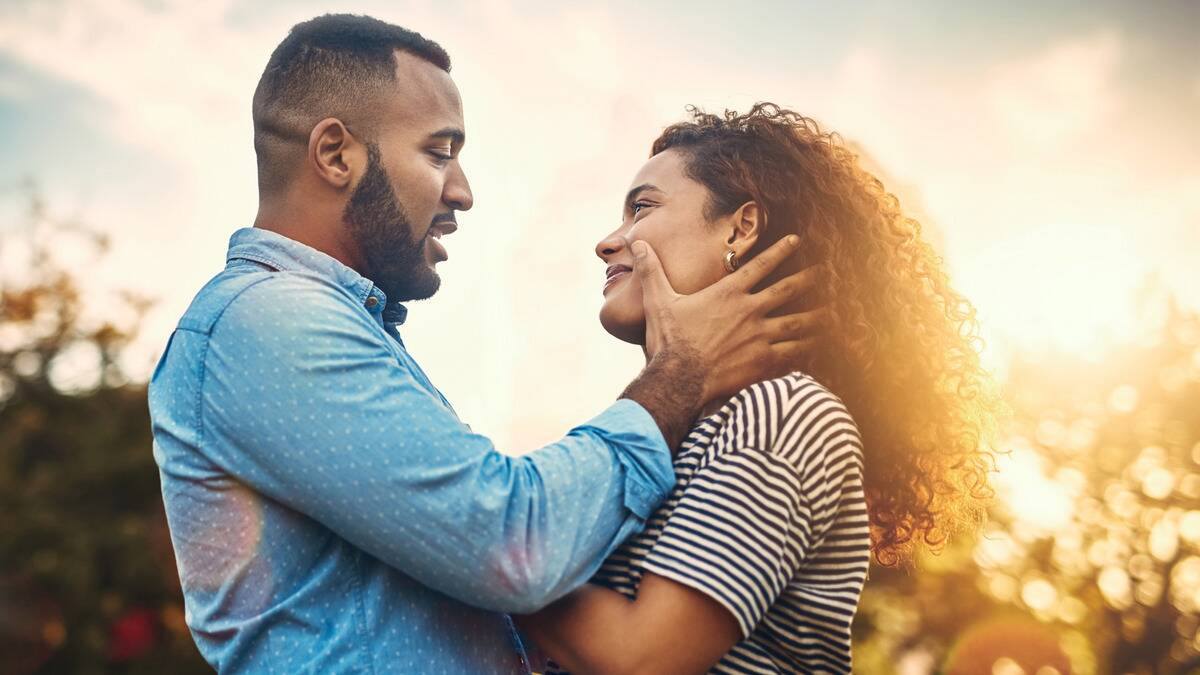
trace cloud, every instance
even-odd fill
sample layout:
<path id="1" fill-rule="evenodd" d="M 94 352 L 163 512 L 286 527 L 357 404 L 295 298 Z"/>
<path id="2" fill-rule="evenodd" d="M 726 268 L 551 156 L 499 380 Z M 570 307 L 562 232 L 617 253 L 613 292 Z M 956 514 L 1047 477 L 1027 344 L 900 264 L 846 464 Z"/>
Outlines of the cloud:
<path id="1" fill-rule="evenodd" d="M 33 88 L 28 80 L 20 77 L 14 73 L 0 71 L 0 99 L 4 99 L 10 102 L 21 102 L 29 100 L 33 94 Z"/>
<path id="2" fill-rule="evenodd" d="M 1045 142 L 1067 140 L 1097 129 L 1115 114 L 1119 101 L 1114 91 L 1113 77 L 1125 50 L 1116 33 L 1106 31 L 1085 38 L 1066 41 L 1029 58 L 997 67 L 988 79 L 987 96 L 997 120 L 1017 139 Z"/>
<path id="3" fill-rule="evenodd" d="M 0 50 L 45 74 L 82 87 L 110 106 L 111 115 L 102 121 L 114 135 L 127 142 L 140 144 L 167 157 L 180 159 L 213 152 L 206 134 L 196 132 L 213 126 L 236 126 L 245 116 L 249 98 L 243 88 L 229 86 L 230 80 L 254 81 L 260 62 L 261 45 L 224 29 L 222 18 L 231 3 L 227 0 L 197 3 L 167 3 L 158 7 L 128 0 L 89 0 L 64 3 L 34 3 L 7 5 L 0 12 Z"/>

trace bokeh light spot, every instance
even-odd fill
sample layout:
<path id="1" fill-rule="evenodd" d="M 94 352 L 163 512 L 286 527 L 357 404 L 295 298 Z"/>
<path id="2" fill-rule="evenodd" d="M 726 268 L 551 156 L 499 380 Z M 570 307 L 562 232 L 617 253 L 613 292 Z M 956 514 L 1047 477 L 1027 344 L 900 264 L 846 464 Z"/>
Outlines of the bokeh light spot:
<path id="1" fill-rule="evenodd" d="M 1057 615 L 1060 620 L 1070 624 L 1077 624 L 1083 621 L 1087 617 L 1088 609 L 1087 604 L 1078 598 L 1074 597 L 1067 597 L 1057 606 Z"/>
<path id="2" fill-rule="evenodd" d="M 1175 557 L 1178 547 L 1178 534 L 1176 526 L 1170 519 L 1162 518 L 1151 529 L 1148 539 L 1148 548 L 1151 555 L 1163 562 L 1168 562 Z"/>
<path id="3" fill-rule="evenodd" d="M 1035 435 L 1038 442 L 1042 445 L 1048 447 L 1057 447 L 1062 446 L 1067 435 L 1067 429 L 1063 423 L 1057 420 L 1051 419 L 1046 419 L 1039 424 Z"/>
<path id="4" fill-rule="evenodd" d="M 1108 401 L 1109 408 L 1113 411 L 1119 413 L 1127 413 L 1131 412 L 1136 408 L 1139 396 L 1136 388 L 1130 385 L 1121 385 L 1113 390 L 1110 395 Z"/>
<path id="5" fill-rule="evenodd" d="M 1170 585 L 1171 603 L 1182 613 L 1187 614 L 1200 611 L 1200 557 L 1192 555 L 1178 562 L 1172 570 L 1170 577 Z"/>
<path id="6" fill-rule="evenodd" d="M 1153 499 L 1165 499 L 1170 496 L 1175 484 L 1175 476 L 1171 471 L 1160 467 L 1149 472 L 1143 480 L 1142 487 L 1144 494 Z"/>
<path id="7" fill-rule="evenodd" d="M 1010 576 L 999 574 L 992 577 L 989 582 L 988 587 L 989 593 L 998 600 L 1007 602 L 1015 598 L 1018 586 L 1017 581 Z"/>
<path id="8" fill-rule="evenodd" d="M 1018 538 L 1031 539 L 1068 527 L 1073 514 L 1073 501 L 1063 485 L 1047 477 L 1044 458 L 1027 445 L 1015 447 L 1010 454 L 1002 457 L 997 461 L 1000 469 L 996 477 L 997 485 L 1007 507 L 1018 523 L 1013 532 Z"/>
<path id="9" fill-rule="evenodd" d="M 1053 607 L 1059 596 L 1054 586 L 1043 578 L 1036 578 L 1028 581 L 1024 584 L 1021 594 L 1022 599 L 1025 604 L 1036 611 L 1043 612 Z"/>
<path id="10" fill-rule="evenodd" d="M 1132 605 L 1132 592 L 1130 579 L 1125 570 L 1114 566 L 1110 566 L 1103 569 L 1097 580 L 1098 587 L 1107 602 L 1115 608 L 1124 609 Z"/>
<path id="11" fill-rule="evenodd" d="M 1025 675 L 1026 671 L 1015 660 L 1005 657 L 997 660 L 993 665 L 992 670 L 992 675 Z"/>
<path id="12" fill-rule="evenodd" d="M 1164 588 L 1161 579 L 1158 575 L 1154 575 L 1143 580 L 1138 583 L 1135 590 L 1135 597 L 1138 603 L 1147 607 L 1151 607 L 1157 604 Z"/>
<path id="13" fill-rule="evenodd" d="M 1179 523 L 1179 534 L 1184 540 L 1193 545 L 1200 544 L 1200 511 L 1192 510 L 1184 514 Z"/>

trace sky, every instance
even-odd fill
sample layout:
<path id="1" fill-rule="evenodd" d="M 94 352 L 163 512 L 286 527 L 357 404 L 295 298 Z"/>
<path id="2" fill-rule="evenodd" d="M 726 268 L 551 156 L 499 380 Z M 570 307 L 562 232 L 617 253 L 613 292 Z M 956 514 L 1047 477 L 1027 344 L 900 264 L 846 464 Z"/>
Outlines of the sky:
<path id="1" fill-rule="evenodd" d="M 1141 324 L 1137 298 L 1171 293 L 1187 306 L 1200 307 L 1200 40 L 1200 2 L 872 3 L 759 2 L 750 7 L 708 2 L 305 2 L 77 0 L 6 1 L 0 5 L 0 189 L 0 228 L 20 227 L 18 185 L 33 180 L 55 214 L 80 220 L 112 236 L 113 248 L 105 262 L 80 268 L 102 314 L 104 290 L 132 289 L 158 299 L 132 357 L 134 371 L 147 374 L 178 317 L 199 287 L 222 267 L 229 234 L 253 222 L 257 200 L 250 117 L 250 96 L 271 51 L 294 23 L 328 11 L 364 13 L 419 31 L 447 47 L 464 103 L 468 139 L 462 158 L 476 201 L 445 242 L 451 259 L 439 266 L 443 289 L 431 300 L 412 304 L 404 335 L 411 350 L 467 421 L 507 452 L 522 453 L 549 441 L 608 406 L 641 367 L 641 351 L 608 337 L 596 321 L 605 269 L 592 247 L 619 222 L 621 199 L 659 130 L 684 116 L 688 104 L 715 111 L 769 100 L 810 115 L 860 148 L 944 256 L 955 284 L 979 309 L 993 365 L 1000 370 L 1012 352 L 1060 349 L 1097 355 L 1108 342 L 1135 338 Z"/>

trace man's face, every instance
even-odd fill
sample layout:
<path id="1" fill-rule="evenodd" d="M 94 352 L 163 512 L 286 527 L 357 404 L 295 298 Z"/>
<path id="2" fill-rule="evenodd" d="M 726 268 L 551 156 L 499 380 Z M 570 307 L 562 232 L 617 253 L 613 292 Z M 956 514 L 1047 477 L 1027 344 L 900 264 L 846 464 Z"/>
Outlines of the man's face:
<path id="1" fill-rule="evenodd" d="M 378 143 L 368 143 L 369 163 L 352 194 L 343 214 L 350 236 L 355 239 L 365 266 L 364 275 L 378 285 L 391 300 L 401 301 L 427 298 L 434 294 L 441 283 L 434 266 L 449 257 L 439 238 L 458 229 L 453 212 L 471 208 L 474 199 L 458 159 L 466 135 L 459 92 L 447 73 L 423 59 L 404 52 L 396 52 L 398 86 L 394 96 L 386 97 L 380 111 Z"/>

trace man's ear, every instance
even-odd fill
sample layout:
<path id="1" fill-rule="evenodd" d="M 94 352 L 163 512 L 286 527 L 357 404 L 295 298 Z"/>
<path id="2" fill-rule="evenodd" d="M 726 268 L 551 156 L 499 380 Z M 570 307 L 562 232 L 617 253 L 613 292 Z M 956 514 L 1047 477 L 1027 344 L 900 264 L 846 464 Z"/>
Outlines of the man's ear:
<path id="1" fill-rule="evenodd" d="M 765 226 L 764 214 L 758 204 L 754 200 L 745 203 L 732 214 L 726 222 L 730 233 L 726 241 L 727 245 L 732 249 L 739 258 L 744 258 L 753 248 Z"/>
<path id="2" fill-rule="evenodd" d="M 308 164 L 319 178 L 337 190 L 351 186 L 357 174 L 365 170 L 366 158 L 365 147 L 354 138 L 343 123 L 335 118 L 327 118 L 320 121 L 311 131 L 308 146 Z"/>

